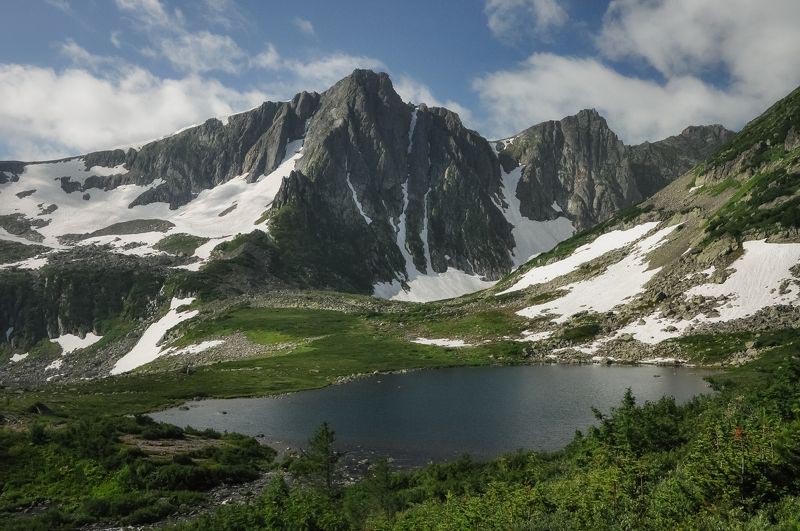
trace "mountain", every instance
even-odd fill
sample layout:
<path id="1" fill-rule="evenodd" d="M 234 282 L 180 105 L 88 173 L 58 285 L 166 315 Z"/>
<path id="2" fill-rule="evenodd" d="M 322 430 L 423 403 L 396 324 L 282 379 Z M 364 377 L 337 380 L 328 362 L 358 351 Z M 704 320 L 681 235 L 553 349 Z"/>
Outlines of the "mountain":
<path id="1" fill-rule="evenodd" d="M 610 360 L 688 360 L 705 363 L 740 363 L 757 357 L 775 344 L 760 338 L 796 327 L 800 318 L 800 88 L 756 118 L 725 147 L 639 205 L 537 257 L 483 294 L 483 304 L 499 304 L 531 323 L 524 336 L 540 356 L 551 358 Z"/>
<path id="2" fill-rule="evenodd" d="M 387 75 L 358 69 L 322 94 L 302 92 L 288 102 L 267 103 L 247 112 L 205 122 L 144 146 L 93 153 L 79 157 L 42 163 L 0 162 L 0 191 L 4 196 L 0 219 L 7 263 L 27 254 L 33 259 L 16 266 L 31 269 L 46 262 L 36 249 L 19 247 L 32 243 L 58 250 L 97 244 L 127 255 L 157 255 L 179 243 L 181 255 L 174 265 L 191 271 L 205 266 L 216 246 L 229 241 L 215 255 L 221 263 L 209 275 L 233 292 L 279 285 L 343 290 L 404 299 L 427 300 L 458 295 L 486 287 L 534 255 L 652 194 L 729 140 L 732 134 L 720 126 L 694 127 L 662 141 L 626 147 L 594 110 L 532 127 L 512 139 L 491 143 L 463 125 L 457 115 L 445 109 L 403 103 Z"/>

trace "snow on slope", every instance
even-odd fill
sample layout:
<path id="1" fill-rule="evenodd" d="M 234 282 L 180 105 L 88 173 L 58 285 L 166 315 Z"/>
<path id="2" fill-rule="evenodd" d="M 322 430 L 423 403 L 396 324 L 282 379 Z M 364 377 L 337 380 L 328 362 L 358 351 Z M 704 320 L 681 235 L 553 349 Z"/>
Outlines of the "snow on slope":
<path id="1" fill-rule="evenodd" d="M 503 195 L 508 208 L 501 208 L 507 220 L 513 227 L 512 234 L 516 245 L 513 251 L 512 256 L 515 267 L 523 264 L 540 253 L 548 251 L 564 240 L 573 235 L 575 231 L 571 221 L 563 215 L 554 220 L 542 221 L 535 221 L 523 216 L 520 210 L 520 201 L 517 197 L 516 192 L 523 167 L 519 166 L 510 172 L 502 171 L 502 177 Z"/>
<path id="2" fill-rule="evenodd" d="M 79 336 L 71 334 L 64 334 L 56 338 L 50 339 L 51 342 L 59 344 L 62 350 L 62 355 L 64 355 L 77 350 L 85 348 L 92 345 L 103 338 L 89 331 L 83 339 Z"/>
<path id="3" fill-rule="evenodd" d="M 182 299 L 173 298 L 170 305 L 170 310 L 156 322 L 149 326 L 132 350 L 119 359 L 110 371 L 110 375 L 118 375 L 135 369 L 156 359 L 166 352 L 159 344 L 166 333 L 180 323 L 192 318 L 198 314 L 197 310 L 179 312 L 180 307 L 190 304 L 196 299 L 192 297 Z"/>
<path id="4" fill-rule="evenodd" d="M 453 347 L 457 348 L 462 347 L 470 347 L 474 345 L 459 339 L 448 339 L 444 338 L 436 339 L 429 339 L 420 337 L 410 341 L 413 343 L 436 346 L 445 347 Z"/>
<path id="5" fill-rule="evenodd" d="M 169 353 L 170 356 L 176 356 L 188 354 L 195 354 L 203 352 L 217 346 L 224 344 L 225 340 L 207 340 L 198 344 L 190 345 L 176 351 L 172 348 L 165 350 L 163 354 Z"/>
<path id="6" fill-rule="evenodd" d="M 356 206 L 358 211 L 367 224 L 368 225 L 372 224 L 372 219 L 368 216 L 366 214 L 361 204 L 358 199 L 356 192 L 350 180 L 350 171 L 347 172 L 346 181 L 348 186 L 352 194 L 353 200 Z"/>
<path id="7" fill-rule="evenodd" d="M 5 264 L 0 265 L 0 269 L 8 269 L 12 268 L 23 269 L 39 269 L 48 263 L 48 257 L 39 255 L 40 256 L 23 260 L 16 262 Z"/>
<path id="8" fill-rule="evenodd" d="M 60 177 L 69 176 L 71 181 L 82 182 L 90 175 L 114 175 L 128 172 L 124 167 L 106 168 L 96 166 L 87 170 L 82 158 L 50 163 L 28 164 L 17 182 L 9 182 L 0 186 L 0 190 L 3 200 L 0 204 L 0 215 L 20 213 L 29 218 L 50 222 L 45 226 L 37 229 L 44 237 L 42 245 L 58 249 L 66 247 L 58 241 L 58 236 L 66 234 L 86 234 L 123 221 L 158 219 L 169 221 L 175 225 L 166 232 L 152 232 L 136 234 L 100 236 L 81 241 L 78 245 L 109 244 L 126 254 L 146 255 L 160 253 L 152 247 L 159 241 L 170 234 L 185 233 L 210 238 L 210 242 L 197 251 L 196 256 L 202 260 L 207 259 L 213 247 L 242 233 L 246 233 L 261 227 L 255 223 L 271 205 L 284 178 L 288 176 L 301 156 L 303 139 L 287 143 L 285 158 L 272 174 L 260 176 L 254 183 L 247 183 L 247 175 L 238 176 L 211 189 L 204 190 L 191 202 L 173 211 L 167 203 L 154 203 L 127 208 L 144 191 L 158 186 L 164 182 L 160 178 L 146 185 L 124 185 L 111 190 L 91 189 L 87 191 L 88 200 L 81 191 L 66 193 L 61 186 Z M 0 239 L 29 243 L 31 242 L 9 234 L 4 230 L 0 230 Z M 53 212 L 45 213 L 44 209 L 51 205 L 58 206 Z M 135 243 L 144 244 L 130 249 L 121 249 Z M 219 214 L 234 207 L 223 216 Z M 201 264 L 193 264 L 197 269 Z"/>
<path id="9" fill-rule="evenodd" d="M 615 230 L 597 237 L 594 241 L 577 248 L 572 254 L 565 258 L 553 263 L 533 268 L 525 273 L 513 286 L 497 294 L 500 295 L 517 291 L 539 284 L 543 284 L 561 276 L 567 275 L 583 265 L 611 251 L 625 247 L 645 235 L 657 226 L 659 222 L 647 222 L 626 230 Z"/>
<path id="10" fill-rule="evenodd" d="M 744 254 L 729 267 L 735 270 L 722 284 L 707 283 L 696 286 L 686 292 L 686 297 L 701 296 L 714 298 L 722 297 L 726 300 L 716 307 L 719 316 L 709 317 L 701 314 L 691 320 L 676 320 L 665 318 L 658 312 L 644 318 L 644 324 L 632 323 L 619 330 L 616 336 L 627 332 L 643 343 L 654 344 L 681 335 L 691 326 L 704 323 L 718 323 L 751 316 L 765 308 L 778 305 L 800 305 L 800 290 L 797 279 L 790 270 L 800 262 L 800 243 L 768 243 L 764 240 L 743 242 Z"/>
<path id="11" fill-rule="evenodd" d="M 379 283 L 374 286 L 374 297 L 403 301 L 418 302 L 427 302 L 457 297 L 491 287 L 496 282 L 483 280 L 479 276 L 471 275 L 453 268 L 448 268 L 448 270 L 442 273 L 433 272 L 429 274 L 414 274 L 408 282 L 409 289 L 405 291 L 399 281 L 395 280 L 390 283 Z"/>
<path id="12" fill-rule="evenodd" d="M 567 294 L 554 300 L 520 310 L 517 314 L 530 319 L 547 315 L 556 315 L 551 319 L 557 323 L 565 322 L 574 315 L 582 311 L 605 312 L 629 301 L 643 290 L 645 285 L 661 268 L 650 269 L 647 255 L 662 244 L 666 238 L 678 225 L 674 225 L 660 230 L 636 243 L 629 254 L 617 263 L 611 265 L 602 273 L 588 279 L 570 284 L 562 288 L 568 290 Z"/>

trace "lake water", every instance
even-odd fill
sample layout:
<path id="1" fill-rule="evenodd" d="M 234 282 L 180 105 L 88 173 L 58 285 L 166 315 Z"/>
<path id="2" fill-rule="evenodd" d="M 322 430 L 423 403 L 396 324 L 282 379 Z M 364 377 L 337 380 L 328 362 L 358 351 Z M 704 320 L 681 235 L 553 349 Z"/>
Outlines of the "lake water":
<path id="1" fill-rule="evenodd" d="M 510 367 L 453 368 L 378 375 L 335 386 L 270 398 L 218 399 L 187 402 L 188 409 L 174 408 L 152 414 L 153 419 L 178 425 L 229 431 L 258 436 L 277 449 L 302 447 L 322 421 L 327 421 L 337 433 L 337 447 L 358 458 L 384 456 L 393 458 L 399 465 L 411 466 L 454 458 L 467 453 L 478 459 L 490 458 L 519 449 L 552 450 L 561 448 L 571 440 L 576 430 L 585 430 L 596 422 L 591 410 L 593 406 L 606 413 L 619 404 L 627 387 L 631 388 L 639 403 L 673 395 L 681 404 L 700 394 L 711 392 L 703 377 L 713 373 L 702 369 L 643 366 L 556 365 L 535 365 Z"/>

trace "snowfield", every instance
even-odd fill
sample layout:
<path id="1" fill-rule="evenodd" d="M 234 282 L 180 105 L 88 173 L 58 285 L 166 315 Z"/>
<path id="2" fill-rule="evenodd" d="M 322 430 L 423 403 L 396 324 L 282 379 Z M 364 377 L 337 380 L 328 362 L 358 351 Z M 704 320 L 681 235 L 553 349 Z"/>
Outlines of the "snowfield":
<path id="1" fill-rule="evenodd" d="M 390 283 L 379 283 L 375 285 L 373 294 L 375 297 L 393 300 L 415 302 L 428 302 L 457 297 L 494 286 L 495 282 L 484 280 L 480 277 L 475 275 L 470 275 L 464 272 L 450 267 L 445 273 L 433 273 L 425 275 L 413 274 L 411 280 L 407 282 L 409 290 L 404 290 L 400 282 L 395 280 Z"/>
<path id="2" fill-rule="evenodd" d="M 689 327 L 697 324 L 725 322 L 751 316 L 768 307 L 779 305 L 800 306 L 798 280 L 790 270 L 800 262 L 800 243 L 768 243 L 764 240 L 743 242 L 744 254 L 728 268 L 734 270 L 722 284 L 707 283 L 693 287 L 686 292 L 686 297 L 700 296 L 725 299 L 715 307 L 720 316 L 710 317 L 701 314 L 690 320 L 676 320 L 668 319 L 656 313 L 644 318 L 644 324 L 632 323 L 619 330 L 617 334 L 628 333 L 641 342 L 653 344 L 682 335 Z M 709 269 L 700 273 L 710 275 L 714 272 Z"/>
<path id="3" fill-rule="evenodd" d="M 62 350 L 62 355 L 64 355 L 77 350 L 85 348 L 92 345 L 103 338 L 91 332 L 88 332 L 83 339 L 77 335 L 69 334 L 64 334 L 56 338 L 50 339 L 51 342 L 59 344 Z"/>
<path id="4" fill-rule="evenodd" d="M 165 353 L 160 344 L 161 340 L 168 331 L 180 323 L 194 317 L 198 314 L 198 310 L 179 311 L 180 307 L 190 304 L 194 301 L 194 297 L 187 298 L 173 298 L 168 312 L 156 322 L 149 326 L 132 350 L 119 359 L 110 371 L 110 375 L 116 375 L 131 371 L 156 359 Z"/>
<path id="5" fill-rule="evenodd" d="M 648 222 L 626 230 L 616 230 L 599 236 L 592 242 L 579 247 L 569 256 L 556 262 L 534 268 L 528 271 L 511 287 L 497 294 L 498 295 L 519 291 L 535 285 L 546 283 L 556 278 L 569 274 L 585 264 L 611 251 L 620 249 L 638 240 L 657 226 L 659 222 Z"/>
<path id="6" fill-rule="evenodd" d="M 516 245 L 513 251 L 512 256 L 515 267 L 523 264 L 540 253 L 548 251 L 562 241 L 567 239 L 573 235 L 575 231 L 571 221 L 566 216 L 560 216 L 554 220 L 542 221 L 535 221 L 523 216 L 520 210 L 521 201 L 517 198 L 516 191 L 523 168 L 522 165 L 507 173 L 501 169 L 503 178 L 503 196 L 508 207 L 498 205 L 507 220 L 513 226 L 512 233 Z M 553 206 L 558 212 L 562 211 L 554 201 Z"/>
<path id="7" fill-rule="evenodd" d="M 45 256 L 39 256 L 12 263 L 4 264 L 0 265 L 0 269 L 10 269 L 14 268 L 23 269 L 37 270 L 45 266 L 48 262 L 48 258 Z"/>
<path id="8" fill-rule="evenodd" d="M 169 353 L 169 355 L 174 356 L 189 354 L 197 354 L 226 343 L 224 340 L 208 340 L 200 343 L 188 346 L 178 350 L 174 350 L 173 348 L 167 349 L 163 354 Z"/>
<path id="9" fill-rule="evenodd" d="M 59 242 L 58 237 L 67 234 L 88 234 L 121 222 L 140 220 L 165 220 L 175 225 L 165 232 L 153 232 L 100 236 L 79 241 L 77 245 L 111 245 L 120 253 L 144 256 L 161 253 L 153 247 L 166 236 L 181 233 L 210 238 L 209 242 L 197 250 L 195 256 L 202 261 L 207 260 L 213 247 L 240 234 L 263 228 L 263 224 L 256 223 L 271 206 L 284 178 L 288 176 L 302 155 L 303 139 L 287 143 L 285 158 L 272 173 L 258 177 L 254 182 L 248 182 L 248 175 L 240 175 L 211 189 L 203 190 L 192 202 L 172 211 L 167 203 L 152 203 L 129 208 L 130 204 L 143 193 L 164 183 L 160 178 L 146 185 L 124 185 L 108 191 L 92 188 L 85 193 L 78 191 L 68 193 L 62 189 L 60 178 L 67 177 L 73 182 L 83 183 L 90 175 L 107 176 L 128 173 L 123 166 L 108 168 L 96 166 L 86 170 L 83 158 L 47 163 L 28 164 L 17 182 L 9 182 L 0 186 L 4 199 L 0 210 L 0 214 L 22 214 L 28 218 L 49 222 L 46 226 L 36 229 L 45 239 L 39 244 L 60 250 L 68 246 Z M 7 264 L 3 267 L 39 268 L 45 263 L 38 257 L 15 264 Z M 33 242 L 0 230 L 0 239 L 25 243 Z M 143 244 L 129 249 L 122 249 L 135 243 Z M 189 268 L 200 268 L 199 264 L 192 264 Z M 55 210 L 47 212 L 54 204 Z"/>
<path id="10" fill-rule="evenodd" d="M 673 225 L 660 230 L 636 243 L 629 254 L 617 263 L 610 265 L 604 272 L 589 279 L 570 284 L 562 288 L 568 290 L 567 294 L 554 300 L 520 310 L 516 314 L 529 318 L 553 315 L 552 322 L 563 323 L 576 314 L 583 311 L 598 312 L 605 312 L 629 301 L 644 290 L 644 286 L 660 269 L 650 269 L 647 255 L 662 244 L 677 225 Z M 550 274 L 560 276 L 565 269 L 556 267 Z M 563 262 L 569 262 L 569 258 L 550 265 L 557 266 Z M 540 274 L 531 278 L 548 278 Z M 630 233 L 643 226 L 625 232 Z M 584 256 L 592 253 L 585 251 Z M 615 240 L 621 241 L 622 237 Z"/>

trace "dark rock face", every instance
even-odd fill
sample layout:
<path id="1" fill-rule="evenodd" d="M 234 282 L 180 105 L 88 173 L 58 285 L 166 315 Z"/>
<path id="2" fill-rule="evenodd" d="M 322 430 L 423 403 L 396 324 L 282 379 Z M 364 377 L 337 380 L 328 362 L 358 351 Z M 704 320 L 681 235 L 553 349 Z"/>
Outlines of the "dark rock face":
<path id="1" fill-rule="evenodd" d="M 680 134 L 655 143 L 627 146 L 609 128 L 605 120 L 594 110 L 584 110 L 573 116 L 536 125 L 520 134 L 499 154 L 507 170 L 518 164 L 523 165 L 522 176 L 517 191 L 523 214 L 533 219 L 546 219 L 554 202 L 570 216 L 578 230 L 583 230 L 607 219 L 619 210 L 642 201 L 713 153 L 732 137 L 733 133 L 717 125 L 711 126 L 689 127 Z"/>
<path id="2" fill-rule="evenodd" d="M 500 166 L 487 140 L 464 127 L 456 114 L 441 108 L 414 107 L 401 101 L 386 75 L 359 70 L 321 95 L 319 111 L 311 121 L 298 169 L 286 180 L 274 203 L 273 233 L 280 248 L 294 245 L 299 235 L 287 227 L 306 226 L 314 238 L 303 238 L 303 248 L 335 249 L 339 254 L 327 260 L 351 264 L 349 274 L 366 278 L 367 284 L 406 278 L 411 267 L 422 273 L 445 271 L 448 266 L 495 279 L 510 268 L 509 249 L 514 248 L 509 225 L 492 199 L 500 192 Z"/>
<path id="3" fill-rule="evenodd" d="M 197 193 L 227 181 L 236 176 L 248 173 L 252 180 L 275 169 L 282 159 L 288 141 L 304 137 L 306 121 L 317 109 L 319 94 L 302 92 L 289 103 L 266 102 L 256 109 L 229 117 L 226 125 L 214 117 L 203 124 L 158 141 L 148 143 L 139 150 L 118 150 L 92 153 L 84 157 L 86 167 L 99 166 L 112 167 L 122 164 L 129 170 L 125 174 L 106 177 L 89 176 L 81 189 L 96 188 L 111 189 L 123 184 L 147 184 L 157 179 L 164 179 L 163 184 L 142 194 L 130 206 L 142 205 L 154 202 L 168 202 L 173 209 L 190 202 Z"/>
<path id="4" fill-rule="evenodd" d="M 56 337 L 64 333 L 84 334 L 96 330 L 99 324 L 118 316 L 133 319 L 145 316 L 152 301 L 156 300 L 168 273 L 167 267 L 157 260 L 148 260 L 89 249 L 83 249 L 60 255 L 51 255 L 51 264 L 38 271 L 22 270 L 0 271 L 0 330 L 13 332 L 0 340 L 10 342 L 12 347 L 26 350 L 42 339 Z"/>

